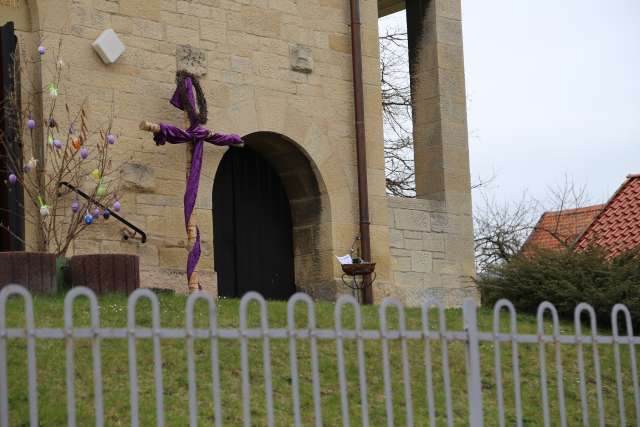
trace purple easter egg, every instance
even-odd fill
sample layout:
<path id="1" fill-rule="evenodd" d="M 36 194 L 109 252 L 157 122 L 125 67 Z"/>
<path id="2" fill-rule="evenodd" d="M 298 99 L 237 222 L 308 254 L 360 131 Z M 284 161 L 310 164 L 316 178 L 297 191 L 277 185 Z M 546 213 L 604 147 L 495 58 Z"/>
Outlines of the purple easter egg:
<path id="1" fill-rule="evenodd" d="M 116 139 L 115 135 L 112 134 L 108 134 L 106 138 L 108 144 L 112 145 L 115 144 L 116 140 Z"/>
<path id="2" fill-rule="evenodd" d="M 121 202 L 120 204 L 119 200 L 116 200 L 113 205 L 113 209 L 115 212 L 119 212 L 121 208 Z"/>
<path id="3" fill-rule="evenodd" d="M 78 212 L 80 208 L 79 204 L 77 200 L 74 200 L 71 204 L 71 209 L 73 213 L 77 213 Z"/>
<path id="4" fill-rule="evenodd" d="M 87 159 L 87 158 L 89 154 L 87 149 L 83 147 L 80 150 L 80 156 L 83 160 Z"/>
<path id="5" fill-rule="evenodd" d="M 63 145 L 61 141 L 59 139 L 55 139 L 54 138 L 53 145 L 56 149 L 61 149 Z"/>
<path id="6" fill-rule="evenodd" d="M 100 216 L 100 212 L 101 213 L 99 208 L 95 208 L 93 212 L 93 218 L 96 219 Z"/>
<path id="7" fill-rule="evenodd" d="M 11 185 L 13 185 L 17 182 L 17 178 L 15 174 L 11 173 L 8 177 L 8 180 Z"/>
<path id="8" fill-rule="evenodd" d="M 93 220 L 93 216 L 88 213 L 84 216 L 84 222 L 87 226 L 88 225 L 92 224 Z"/>
<path id="9" fill-rule="evenodd" d="M 45 47 L 41 45 L 38 47 L 38 51 L 40 55 L 44 55 L 46 51 Z"/>
<path id="10" fill-rule="evenodd" d="M 30 118 L 27 122 L 27 125 L 29 129 L 34 129 L 36 127 L 36 123 L 35 120 L 31 119 Z"/>
<path id="11" fill-rule="evenodd" d="M 107 209 L 105 209 L 103 213 L 103 218 L 106 220 L 108 220 L 110 216 L 110 211 Z"/>

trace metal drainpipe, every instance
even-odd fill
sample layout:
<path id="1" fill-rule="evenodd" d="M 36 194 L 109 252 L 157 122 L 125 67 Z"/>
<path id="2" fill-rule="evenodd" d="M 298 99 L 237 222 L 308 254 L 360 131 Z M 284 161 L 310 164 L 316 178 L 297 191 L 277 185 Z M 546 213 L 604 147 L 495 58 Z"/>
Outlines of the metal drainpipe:
<path id="1" fill-rule="evenodd" d="M 361 22 L 360 13 L 360 0 L 350 0 L 351 19 L 352 68 L 353 74 L 355 119 L 357 162 L 359 206 L 359 221 L 361 252 L 361 258 L 371 262 L 370 234 L 369 227 L 370 223 L 369 217 L 367 173 L 366 150 L 366 143 L 364 123 L 363 87 L 362 70 Z M 362 296 L 365 304 L 371 304 L 373 300 L 373 294 L 370 286 L 366 286 Z M 370 275 L 364 278 L 370 282 Z"/>

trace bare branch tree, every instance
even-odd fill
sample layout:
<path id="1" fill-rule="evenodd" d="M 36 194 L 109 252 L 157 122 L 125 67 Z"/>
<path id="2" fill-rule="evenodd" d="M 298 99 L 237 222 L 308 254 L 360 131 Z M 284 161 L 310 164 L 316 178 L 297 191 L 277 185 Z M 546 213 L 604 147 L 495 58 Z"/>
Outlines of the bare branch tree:
<path id="1" fill-rule="evenodd" d="M 585 224 L 583 224 L 582 217 L 576 210 L 590 205 L 591 201 L 585 184 L 580 185 L 576 184 L 574 180 L 565 174 L 562 181 L 556 185 L 547 187 L 548 200 L 548 207 L 546 210 L 551 216 L 549 223 L 536 224 L 536 229 L 547 234 L 551 237 L 563 248 L 570 248 L 575 244 L 576 240 L 584 230 Z"/>
<path id="2" fill-rule="evenodd" d="M 546 201 L 542 203 L 526 194 L 517 202 L 500 204 L 487 196 L 486 192 L 480 192 L 481 202 L 475 203 L 474 218 L 476 261 L 478 271 L 486 272 L 494 265 L 507 262 L 522 252 L 523 246 L 533 231 L 543 233 L 557 242 L 557 248 L 571 248 L 585 227 L 583 219 L 575 209 L 583 208 L 591 203 L 586 186 L 576 184 L 574 180 L 565 175 L 562 181 L 556 185 L 547 188 Z M 549 220 L 540 222 L 541 214 L 546 212 Z"/>
<path id="3" fill-rule="evenodd" d="M 399 29 L 391 29 L 379 38 L 380 44 L 380 70 L 384 133 L 385 172 L 387 190 L 389 194 L 402 197 L 415 197 L 415 180 L 413 148 L 410 81 L 407 54 L 407 32 Z"/>
<path id="4" fill-rule="evenodd" d="M 66 96 L 64 73 L 68 68 L 60 56 L 62 50 L 61 41 L 56 48 L 48 48 L 46 58 L 37 58 L 21 53 L 15 61 L 14 80 L 19 81 L 19 76 L 28 76 L 29 65 L 42 60 L 45 75 L 50 76 L 50 82 L 44 87 L 40 84 L 31 82 L 23 86 L 16 84 L 14 90 L 0 107 L 12 113 L 13 119 L 5 123 L 5 132 L 0 132 L 0 143 L 9 168 L 0 185 L 6 185 L 10 192 L 21 188 L 24 192 L 24 202 L 18 201 L 20 208 L 24 210 L 24 220 L 34 225 L 37 234 L 36 250 L 64 255 L 72 243 L 99 214 L 108 219 L 110 212 L 98 210 L 98 205 L 109 206 L 115 201 L 119 190 L 117 174 L 120 170 L 112 165 L 110 146 L 116 141 L 112 131 L 112 115 L 96 131 L 90 131 L 85 99 L 75 111 L 64 100 Z M 78 199 L 60 184 L 67 183 L 89 194 L 90 200 Z M 9 225 L 0 222 L 0 228 L 15 238 L 19 238 Z M 35 115 L 36 105 L 42 98 L 44 114 L 40 117 Z M 34 47 L 27 52 L 36 52 L 35 56 L 42 56 L 46 50 Z"/>
<path id="5" fill-rule="evenodd" d="M 478 271 L 482 272 L 486 271 L 493 265 L 509 261 L 520 252 L 522 246 L 526 240 L 534 225 L 539 211 L 537 202 L 525 195 L 517 202 L 500 204 L 485 194 L 481 194 L 482 200 L 481 204 L 476 204 L 474 215 L 475 241 L 476 264 Z"/>
<path id="6" fill-rule="evenodd" d="M 408 58 L 408 42 L 406 30 L 395 28 L 391 28 L 379 37 L 380 47 L 380 67 L 381 91 L 384 131 L 384 148 L 386 185 L 388 194 L 400 197 L 415 197 L 415 174 L 410 80 Z M 472 189 L 483 187 L 493 180 L 492 176 L 486 179 L 479 178 L 477 182 L 472 185 Z"/>

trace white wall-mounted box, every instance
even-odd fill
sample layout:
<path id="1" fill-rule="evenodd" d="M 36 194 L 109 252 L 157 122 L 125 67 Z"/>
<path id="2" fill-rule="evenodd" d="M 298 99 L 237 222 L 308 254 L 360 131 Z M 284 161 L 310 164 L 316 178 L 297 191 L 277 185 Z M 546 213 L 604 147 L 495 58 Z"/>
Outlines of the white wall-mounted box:
<path id="1" fill-rule="evenodd" d="M 92 44 L 93 47 L 104 62 L 108 64 L 115 63 L 125 50 L 125 46 L 115 32 L 111 29 L 105 29 Z"/>

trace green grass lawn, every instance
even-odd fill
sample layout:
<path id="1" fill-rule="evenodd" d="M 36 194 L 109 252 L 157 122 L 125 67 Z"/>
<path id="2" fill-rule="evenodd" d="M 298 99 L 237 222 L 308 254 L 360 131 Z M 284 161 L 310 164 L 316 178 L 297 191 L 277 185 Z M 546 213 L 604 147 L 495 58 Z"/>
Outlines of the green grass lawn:
<path id="1" fill-rule="evenodd" d="M 66 425 L 65 344 L 63 340 L 37 340 L 37 360 L 40 425 Z M 127 340 L 105 340 L 102 344 L 102 352 L 106 425 L 130 425 Z M 166 426 L 188 425 L 188 389 L 185 342 L 181 340 L 163 340 L 162 347 Z M 222 340 L 220 346 L 223 424 L 242 425 L 240 346 L 236 340 Z M 28 418 L 26 347 L 24 340 L 10 340 L 8 346 L 10 418 L 11 425 L 26 425 Z M 319 348 L 323 425 L 342 425 L 335 341 L 320 341 Z M 280 426 L 293 424 L 288 344 L 287 340 L 272 340 L 271 353 L 276 424 Z M 542 425 L 542 416 L 537 345 L 521 345 L 519 349 L 525 425 Z M 365 345 L 371 426 L 386 425 L 381 342 L 368 340 Z M 76 348 L 76 391 L 78 426 L 94 424 L 91 353 L 88 341 L 79 341 Z M 155 425 L 155 404 L 151 344 L 149 340 L 140 340 L 138 344 L 138 363 L 141 425 Z M 464 345 L 452 342 L 449 347 L 455 425 L 467 425 L 467 408 Z M 427 425 L 423 343 L 410 340 L 411 383 L 416 425 Z M 213 418 L 208 341 L 196 341 L 199 412 L 200 425 L 211 425 Z M 481 343 L 481 356 L 485 425 L 497 425 L 497 411 L 493 348 L 492 343 Z M 563 348 L 565 393 L 569 425 L 580 424 L 579 380 L 575 347 Z M 254 425 L 266 425 L 261 343 L 255 340 L 250 347 L 252 415 Z M 600 350 L 607 425 L 619 425 L 612 348 L 604 345 Z M 309 348 L 304 339 L 298 345 L 302 413 L 305 426 L 313 424 L 313 412 Z M 36 327 L 63 327 L 63 297 L 35 297 Z M 345 345 L 352 426 L 361 424 L 355 342 L 347 341 Z M 405 418 L 399 342 L 393 341 L 391 347 L 395 425 L 405 425 Z M 100 298 L 102 327 L 126 327 L 126 299 L 120 295 Z M 186 296 L 160 296 L 162 327 L 184 327 Z M 439 344 L 433 343 L 434 388 L 438 426 L 445 423 L 445 408 Z M 507 424 L 514 425 L 514 405 L 509 345 L 503 344 L 502 358 Z M 218 307 L 219 327 L 232 328 L 239 325 L 239 300 L 219 300 Z M 627 424 L 635 423 L 627 346 L 621 346 L 625 381 Z M 590 348 L 585 348 L 591 425 L 596 424 L 595 382 Z M 547 363 L 553 425 L 559 425 L 554 365 L 549 345 Z M 286 303 L 270 302 L 268 306 L 270 327 L 286 327 Z M 317 325 L 321 328 L 333 328 L 333 303 L 321 302 L 316 305 Z M 21 300 L 11 299 L 6 310 L 10 328 L 23 325 L 23 306 Z M 379 329 L 377 306 L 363 308 L 363 322 L 366 329 Z M 82 298 L 76 303 L 75 317 L 76 325 L 88 325 L 88 306 Z M 462 310 L 447 310 L 446 316 L 449 330 L 462 330 Z M 140 301 L 138 309 L 138 325 L 150 326 L 151 311 L 147 301 Z M 535 318 L 527 314 L 518 317 L 520 333 L 535 333 Z M 492 311 L 481 309 L 478 317 L 481 330 L 491 331 Z M 408 309 L 407 322 L 410 329 L 420 329 L 420 309 Z M 206 327 L 207 315 L 204 303 L 196 306 L 196 326 Z M 258 327 L 257 305 L 251 305 L 250 325 Z M 301 328 L 307 323 L 301 306 L 297 317 Z M 574 333 L 571 323 L 562 323 L 563 334 Z M 343 324 L 353 325 L 353 314 L 348 311 Z M 432 330 L 438 328 L 435 316 L 430 321 Z M 503 331 L 508 330 L 505 318 Z"/>

